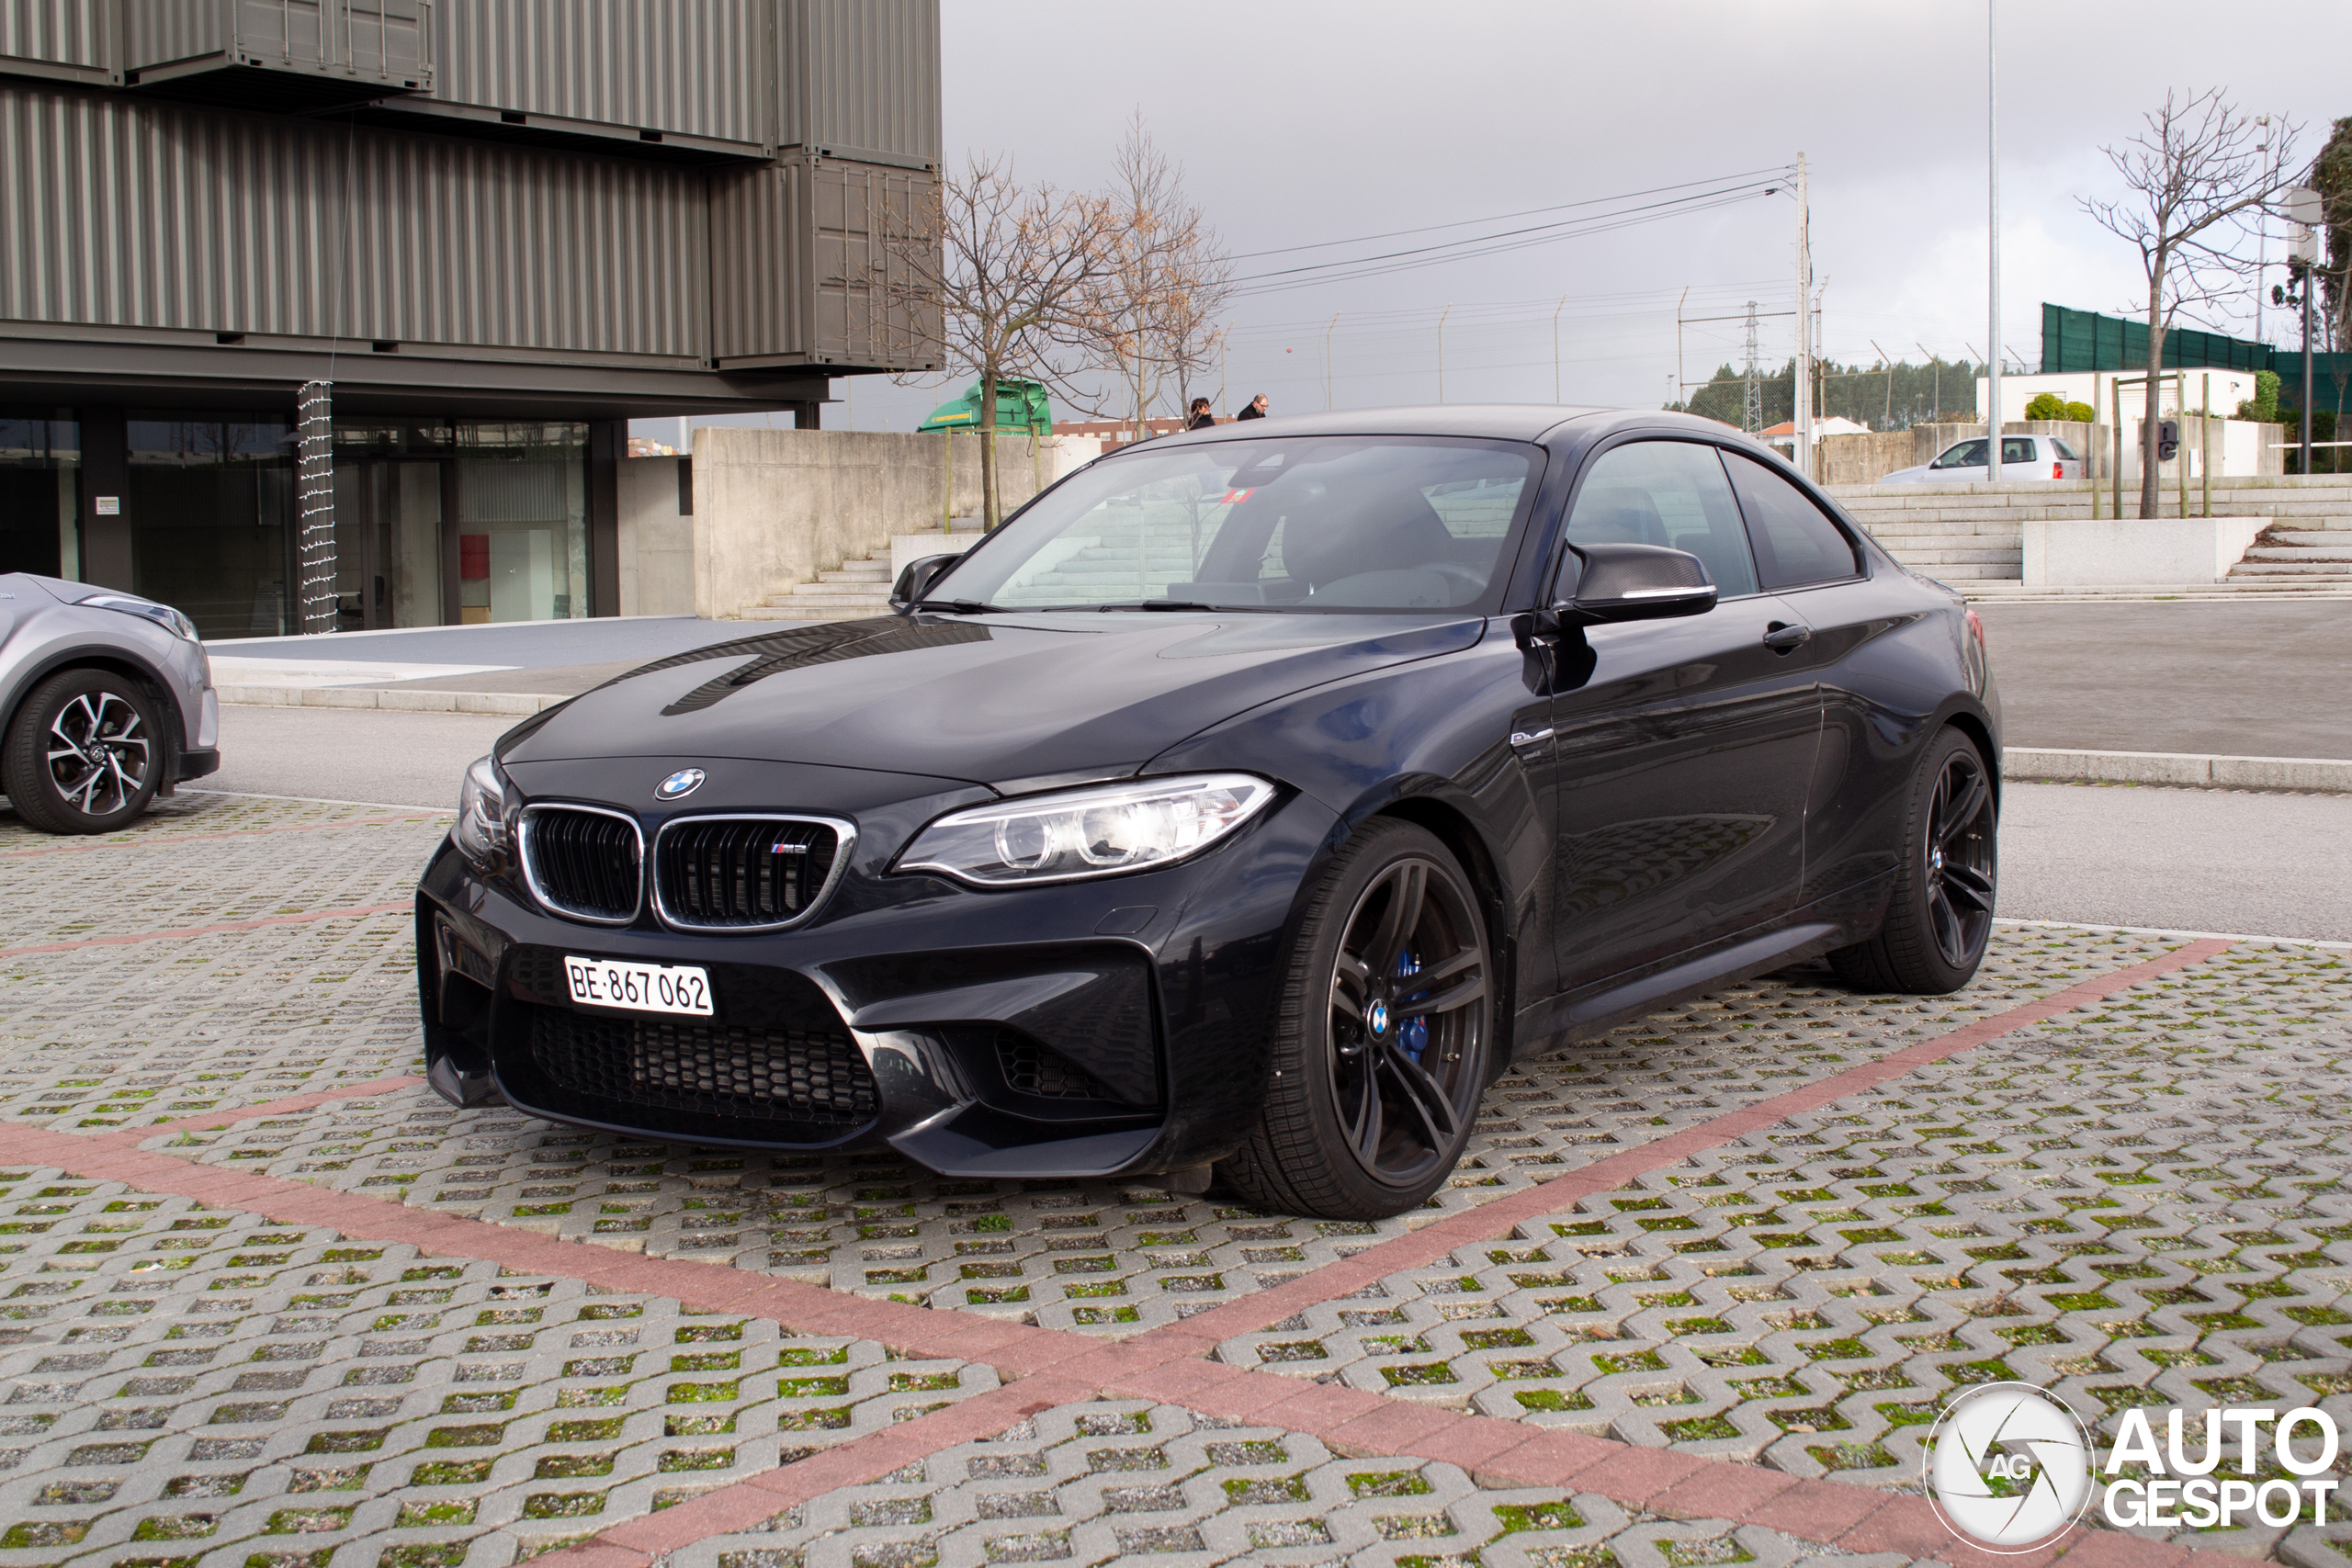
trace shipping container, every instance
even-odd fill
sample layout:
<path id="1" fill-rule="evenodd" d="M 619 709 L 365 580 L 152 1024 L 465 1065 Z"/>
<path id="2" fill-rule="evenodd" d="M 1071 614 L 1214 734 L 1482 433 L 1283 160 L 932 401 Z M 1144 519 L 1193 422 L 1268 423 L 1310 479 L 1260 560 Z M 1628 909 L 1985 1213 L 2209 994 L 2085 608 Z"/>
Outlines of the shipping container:
<path id="1" fill-rule="evenodd" d="M 780 0 L 777 145 L 801 147 L 829 157 L 934 170 L 942 159 L 938 0 Z"/>
<path id="2" fill-rule="evenodd" d="M 715 368 L 741 369 L 797 366 L 848 369 L 929 370 L 937 367 L 940 333 L 936 312 L 909 310 L 904 236 L 921 230 L 934 198 L 933 176 L 924 171 L 808 157 L 781 159 L 774 167 L 709 172 L 712 272 L 712 353 Z"/>
<path id="3" fill-rule="evenodd" d="M 118 81 L 119 0 L 0 0 L 0 73 L 110 85 Z"/>
<path id="4" fill-rule="evenodd" d="M 312 119 L 235 115 L 132 97 L 28 85 L 0 88 L 0 318 L 14 321 L 356 340 L 357 354 L 430 347 L 656 356 L 697 366 L 707 355 L 708 238 L 702 174 L 662 164 L 345 128 Z"/>
<path id="5" fill-rule="evenodd" d="M 429 86 L 431 73 L 427 23 L 434 0 L 122 0 L 122 81 L 148 93 L 254 109 L 300 110 L 356 102 Z"/>
<path id="6" fill-rule="evenodd" d="M 774 147 L 773 71 L 775 0 L 434 0 L 435 77 L 430 93 L 386 108 L 409 113 L 458 113 L 478 134 L 536 132 L 622 139 L 666 148 L 680 146 L 717 155 L 763 157 Z"/>

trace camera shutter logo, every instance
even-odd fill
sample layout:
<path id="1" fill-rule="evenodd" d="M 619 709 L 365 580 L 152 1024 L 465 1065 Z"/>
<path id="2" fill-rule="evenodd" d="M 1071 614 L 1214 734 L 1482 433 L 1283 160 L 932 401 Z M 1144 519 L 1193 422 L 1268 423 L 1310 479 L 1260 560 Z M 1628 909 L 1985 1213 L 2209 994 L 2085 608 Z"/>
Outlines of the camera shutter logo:
<path id="1" fill-rule="evenodd" d="M 2025 1383 L 2001 1382 L 1973 1387 L 1948 1407 L 1931 1431 L 1924 1464 L 1926 1487 L 1939 1516 L 1956 1533 L 1994 1552 L 2018 1552 L 2040 1546 L 2077 1522 L 2092 1492 L 2092 1449 L 2085 1427 L 2070 1409 L 2052 1396 Z"/>

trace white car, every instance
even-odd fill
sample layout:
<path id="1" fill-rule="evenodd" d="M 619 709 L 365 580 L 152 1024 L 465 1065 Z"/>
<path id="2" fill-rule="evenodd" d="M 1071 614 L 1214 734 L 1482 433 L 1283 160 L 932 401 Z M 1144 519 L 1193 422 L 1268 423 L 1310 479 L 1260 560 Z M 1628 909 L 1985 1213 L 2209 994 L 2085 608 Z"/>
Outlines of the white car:
<path id="1" fill-rule="evenodd" d="M 2084 472 L 2081 457 L 2066 442 L 2051 435 L 2004 435 L 2003 439 L 2001 481 L 2080 479 Z M 1986 438 L 1975 437 L 1954 444 L 1928 464 L 1893 471 L 1877 481 L 1882 484 L 1987 482 L 1989 479 Z"/>

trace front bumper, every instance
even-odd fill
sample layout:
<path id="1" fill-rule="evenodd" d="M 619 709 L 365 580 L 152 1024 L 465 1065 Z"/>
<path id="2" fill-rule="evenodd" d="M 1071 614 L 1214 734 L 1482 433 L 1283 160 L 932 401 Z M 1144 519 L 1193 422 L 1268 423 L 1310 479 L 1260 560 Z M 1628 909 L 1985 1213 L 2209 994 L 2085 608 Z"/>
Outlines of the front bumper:
<path id="1" fill-rule="evenodd" d="M 679 1143 L 809 1149 L 880 1141 L 946 1177 L 1052 1178 L 1180 1170 L 1221 1158 L 1256 1121 L 1264 1092 L 1273 999 L 1296 897 L 1325 851 L 1337 818 L 1314 800 L 1294 795 L 1198 860 L 1156 872 L 1056 886 L 981 893 L 934 876 L 883 874 L 906 834 L 862 831 L 850 869 L 811 922 L 786 931 L 741 936 L 679 933 L 643 919 L 628 928 L 596 927 L 550 915 L 504 877 L 482 877 L 445 840 L 423 877 L 416 906 L 421 1002 L 432 1082 L 459 1103 L 498 1090 L 516 1108 L 554 1120 Z M 716 1013 L 708 1020 L 628 1012 L 571 1002 L 561 966 L 566 955 L 707 968 Z"/>

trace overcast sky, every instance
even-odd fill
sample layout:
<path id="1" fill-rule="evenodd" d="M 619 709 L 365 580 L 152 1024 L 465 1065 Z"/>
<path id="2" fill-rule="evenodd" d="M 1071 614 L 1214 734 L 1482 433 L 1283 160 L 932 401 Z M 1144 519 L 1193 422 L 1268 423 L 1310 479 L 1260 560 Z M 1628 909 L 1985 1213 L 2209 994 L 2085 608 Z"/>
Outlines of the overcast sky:
<path id="1" fill-rule="evenodd" d="M 1986 349 L 1985 6 L 1784 0 L 1778 4 L 1456 0 L 1447 6 L 1379 0 L 1197 0 L 1144 6 L 1017 0 L 944 0 L 946 153 L 1007 152 L 1024 178 L 1096 187 L 1129 116 L 1139 111 L 1237 254 L 1487 217 L 1810 161 L 1815 277 L 1825 281 L 1822 349 L 1839 361 L 1963 355 Z M 1761 311 L 1762 358 L 1778 365 L 1792 350 L 1795 203 L 1784 195 L 1498 255 L 1238 300 L 1219 413 L 1264 390 L 1278 412 L 1320 409 L 1328 390 L 1340 407 L 1437 400 L 1442 309 L 1445 400 L 1555 400 L 1554 311 L 1558 310 L 1558 401 L 1656 406 L 1676 375 L 1676 301 L 1687 287 L 1692 316 Z M 2125 141 L 2166 91 L 2221 86 L 2243 107 L 2302 122 L 2297 161 L 2308 162 L 2334 118 L 2352 115 L 2352 24 L 2341 0 L 2230 8 L 2161 0 L 2068 8 L 1999 0 L 2003 343 L 2033 364 L 2042 300 L 2113 312 L 2136 305 L 2143 293 L 2136 254 L 2081 214 L 2078 197 L 2119 194 L 2100 145 Z M 901 389 L 865 377 L 827 423 L 907 430 L 969 378 L 944 388 Z M 1740 355 L 1740 322 L 1686 328 L 1685 363 L 1693 379 Z M 1243 273 L 1351 254 L 1343 248 L 1240 263 Z M 1473 228 L 1361 247 L 1368 253 L 1479 231 Z M 2264 335 L 2292 344 L 2292 327 L 2271 317 Z"/>

